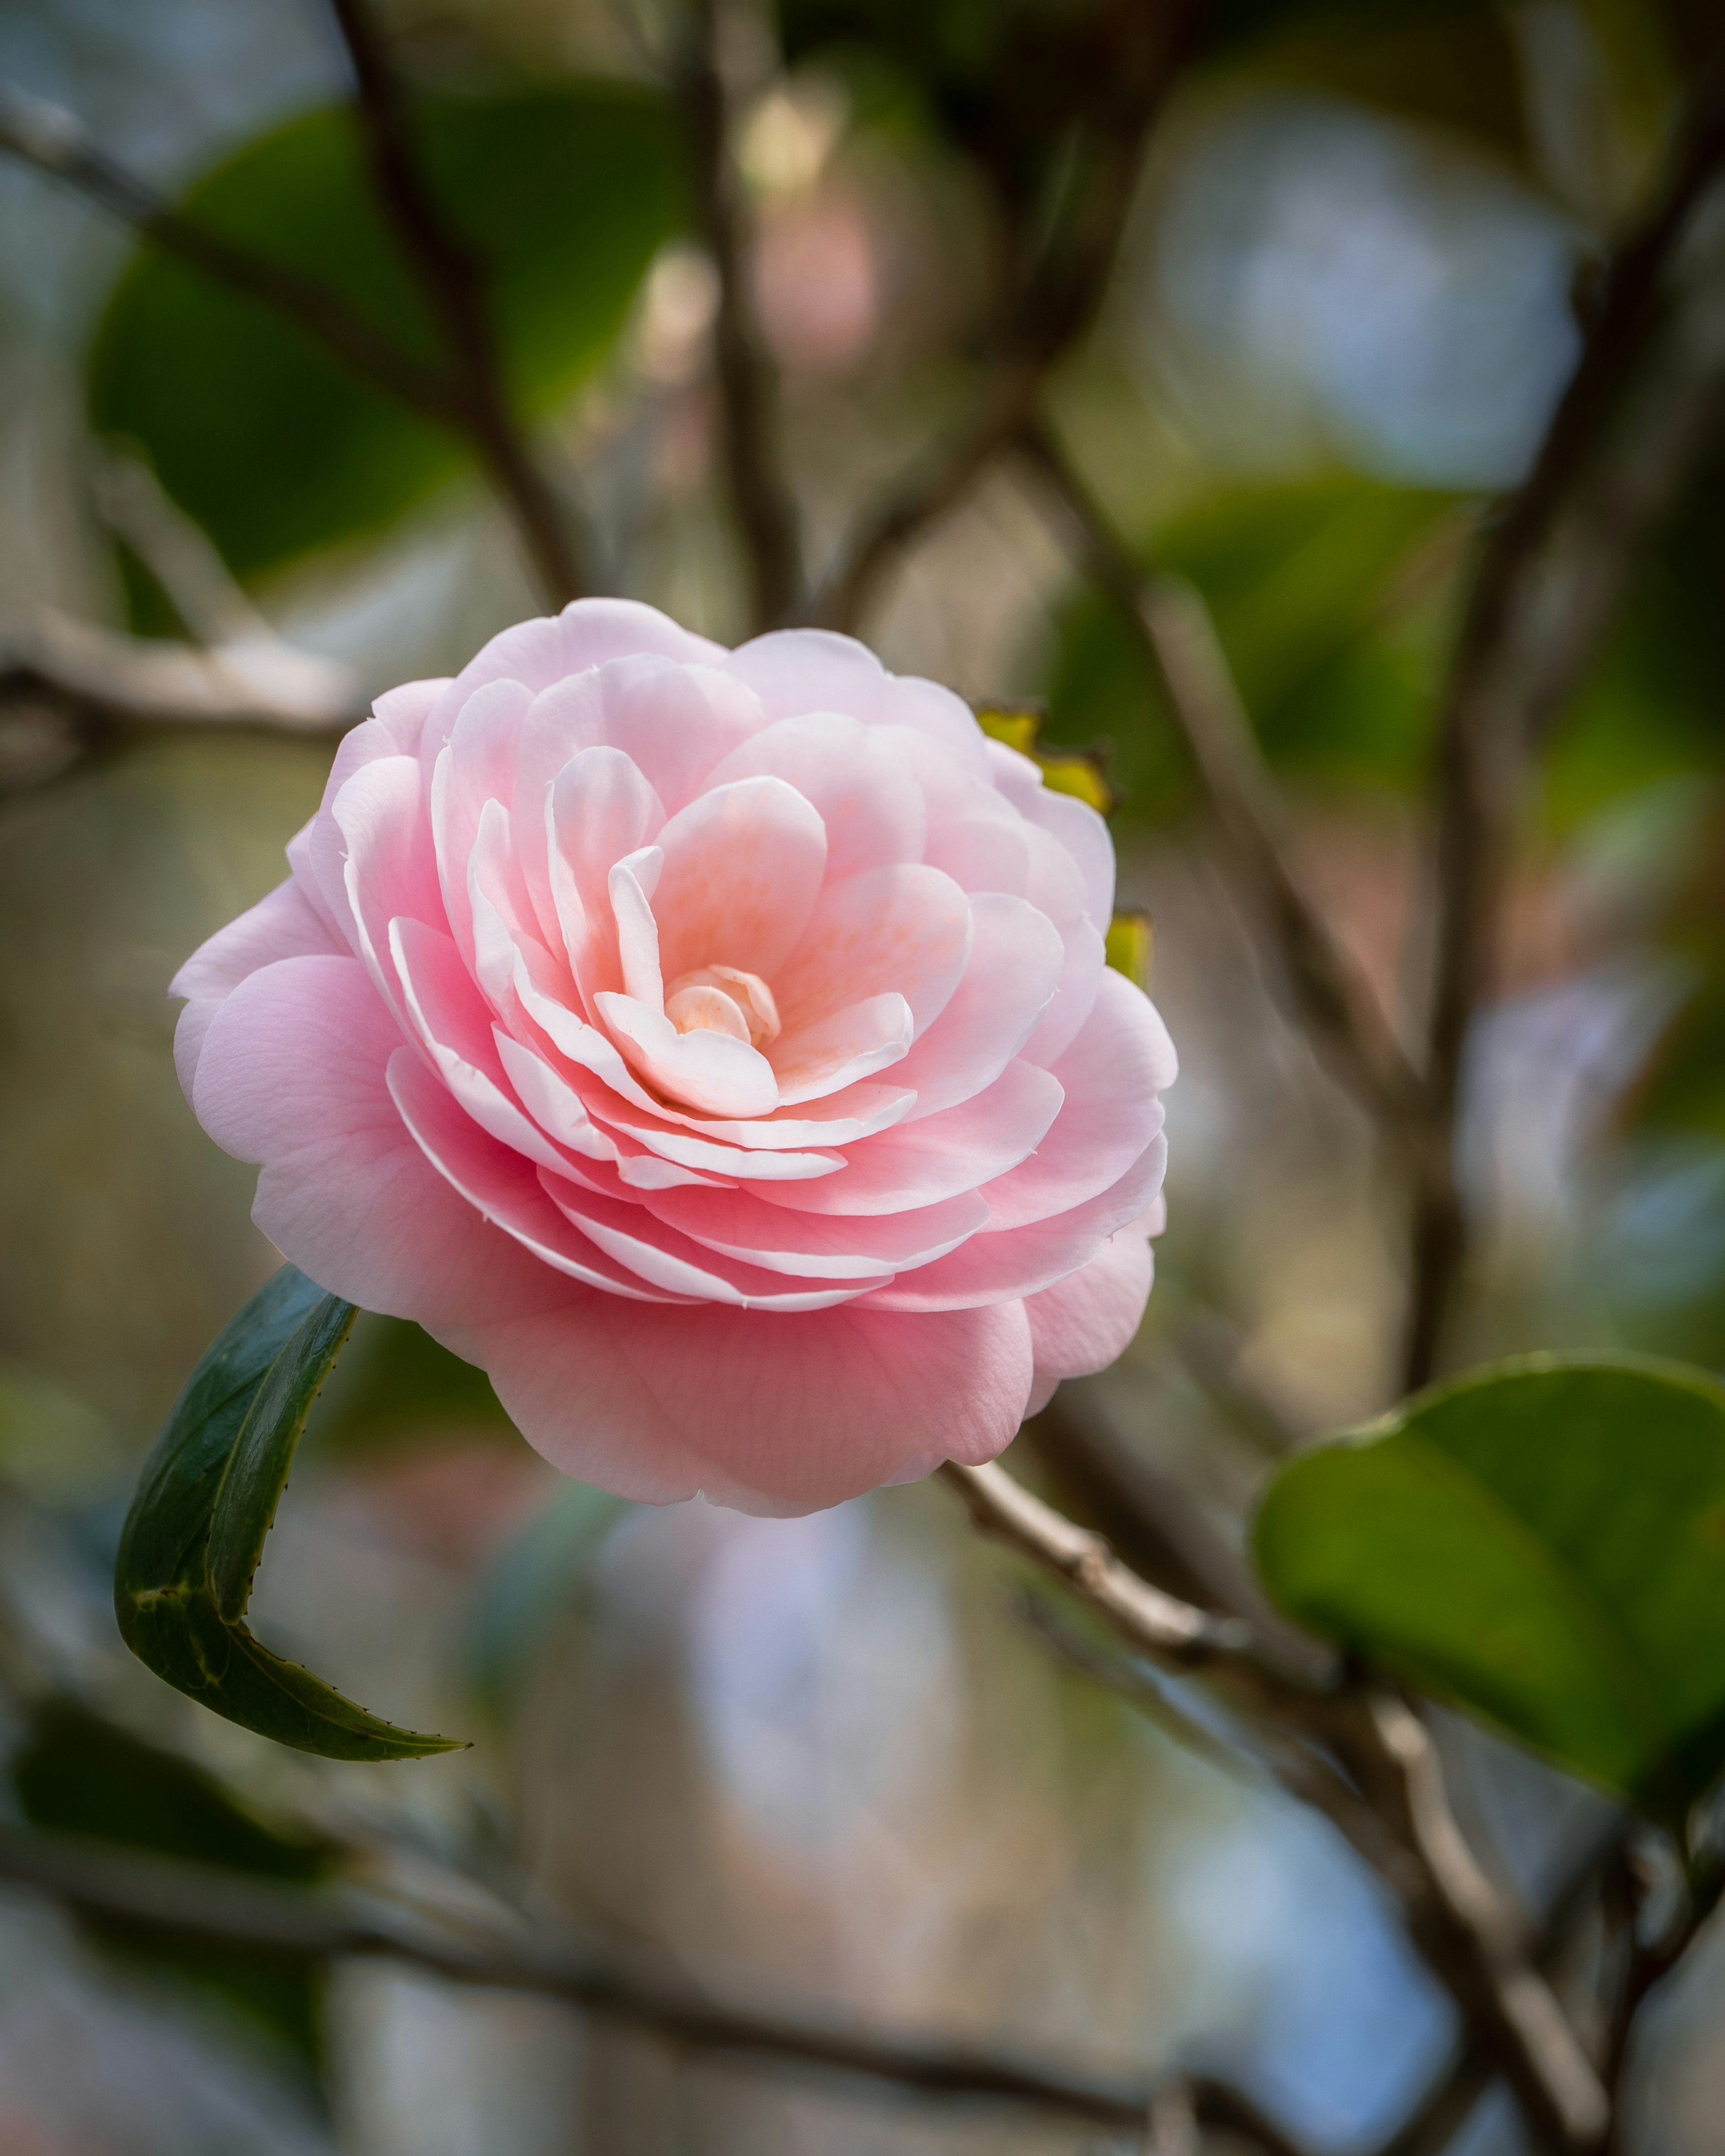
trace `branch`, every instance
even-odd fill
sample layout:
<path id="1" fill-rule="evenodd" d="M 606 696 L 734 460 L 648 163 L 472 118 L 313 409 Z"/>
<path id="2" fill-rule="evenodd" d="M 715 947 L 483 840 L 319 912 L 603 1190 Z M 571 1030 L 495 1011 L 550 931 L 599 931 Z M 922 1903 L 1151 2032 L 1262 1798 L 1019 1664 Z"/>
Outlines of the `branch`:
<path id="1" fill-rule="evenodd" d="M 580 596 L 589 584 L 558 501 L 516 428 L 504 382 L 504 369 L 487 304 L 485 268 L 450 228 L 419 167 L 403 100 L 365 0 L 329 0 L 355 72 L 357 112 L 374 189 L 444 337 L 459 384 L 463 429 L 513 513 L 539 577 L 556 606 Z"/>
<path id="2" fill-rule="evenodd" d="M 1667 272 L 1699 203 L 1725 160 L 1725 49 L 1722 49 L 1680 134 L 1664 179 L 1647 211 L 1616 250 L 1579 363 L 1557 407 L 1531 472 L 1493 528 L 1474 579 L 1450 670 L 1440 724 L 1440 808 L 1436 868 L 1436 952 L 1425 1065 L 1429 1114 L 1414 1204 L 1410 1286 L 1404 1358 L 1405 1389 L 1415 1390 L 1431 1377 L 1469 1240 L 1454 1160 L 1463 1060 L 1475 1010 L 1490 990 L 1495 941 L 1532 752 L 1574 686 L 1615 610 L 1638 542 L 1689 475 L 1691 449 L 1716 407 L 1725 348 L 1691 374 L 1681 393 L 1656 395 L 1588 500 L 1577 501 L 1597 449 L 1658 325 Z M 1578 531 L 1563 559 L 1566 515 Z"/>
<path id="3" fill-rule="evenodd" d="M 438 423 L 460 429 L 463 418 L 451 387 L 443 377 L 407 357 L 321 284 L 288 267 L 250 253 L 173 209 L 140 180 L 106 158 L 73 116 L 7 84 L 0 84 L 0 148 L 74 187 L 155 244 L 295 321 L 362 376 Z"/>
<path id="4" fill-rule="evenodd" d="M 304 735 L 343 730 L 362 715 L 362 702 L 349 670 L 339 663 L 299 650 L 271 636 L 237 640 L 208 650 L 169 639 L 136 638 L 42 608 L 26 621 L 0 629 L 0 688 L 39 686 L 90 711 L 100 720 L 146 726 L 190 723 L 200 726 L 254 726 Z"/>
<path id="5" fill-rule="evenodd" d="M 1201 1673 L 1229 1702 L 1269 1726 L 1254 1732 L 1253 1746 L 1291 1793 L 1322 1810 L 1399 1897 L 1415 1943 L 1514 2090 L 1540 2144 L 1556 2152 L 1594 2152 L 1601 2146 L 1609 2118 L 1606 2095 L 1545 1980 L 1533 1965 L 1517 1915 L 1480 1869 L 1450 1813 L 1435 1747 L 1418 1717 L 1382 1686 L 1365 1678 L 1333 1687 L 1295 1681 L 1268 1654 L 1245 1620 L 1214 1617 L 1149 1585 L 1113 1558 L 1101 1537 L 1078 1528 L 994 1466 L 972 1469 L 949 1462 L 938 1471 L 959 1494 L 976 1525 L 1066 1584 L 1139 1654 L 1164 1668 Z M 1352 1785 L 1301 1738 L 1319 1741 L 1339 1756 L 1354 1779 Z"/>
<path id="6" fill-rule="evenodd" d="M 759 325 L 750 280 L 746 214 L 731 144 L 727 92 L 718 59 L 718 0 L 694 0 L 691 48 L 679 77 L 701 228 L 717 275 L 719 299 L 713 332 L 714 360 L 722 418 L 725 458 L 732 505 L 748 562 L 755 629 L 774 628 L 793 619 L 803 603 L 798 509 L 783 461 L 778 432 L 779 381 Z"/>
<path id="7" fill-rule="evenodd" d="M 1056 231 L 1007 321 L 1000 357 L 978 400 L 978 413 L 952 443 L 930 457 L 850 539 L 812 610 L 816 623 L 841 630 L 855 628 L 881 583 L 915 538 L 958 503 L 994 459 L 1015 441 L 1040 405 L 1049 377 L 1092 323 L 1101 303 L 1132 199 L 1146 136 L 1176 78 L 1204 0 L 1173 0 L 1157 8 L 1126 0 L 1113 11 L 1116 47 L 1111 79 L 1097 81 L 1101 136 L 1091 146 L 1091 171 L 1078 183 L 1081 205 L 1071 229 Z"/>
<path id="8" fill-rule="evenodd" d="M 1101 506 L 1047 428 L 1032 418 L 1019 429 L 1019 445 L 1050 487 L 1076 532 L 1094 580 L 1119 608 L 1139 635 L 1212 808 L 1235 880 L 1244 886 L 1275 941 L 1291 1001 L 1323 1060 L 1392 1136 L 1408 1141 L 1419 1123 L 1424 1090 L 1364 976 L 1304 891 L 1288 855 L 1285 812 L 1204 603 L 1192 586 L 1167 575 L 1145 578 Z"/>
<path id="9" fill-rule="evenodd" d="M 471 384 L 411 360 L 318 280 L 236 244 L 172 208 L 141 181 L 107 158 L 70 114 L 0 83 L 0 148 L 74 187 L 158 246 L 295 322 L 360 376 L 464 439 L 499 487 L 521 526 L 524 541 L 553 597 L 572 595 L 573 565 L 551 557 L 555 502 L 506 421 L 502 430 L 475 400 Z"/>
<path id="10" fill-rule="evenodd" d="M 492 1928 L 490 1937 L 424 1920 L 375 1896 L 325 1891 L 296 1892 L 254 1883 L 205 1866 L 113 1854 L 84 1842 L 62 1841 L 0 1824 L 0 1877 L 48 1895 L 75 1913 L 149 1935 L 223 1942 L 300 1964 L 380 1957 L 406 1962 L 459 1984 L 531 1992 L 561 1999 L 598 2017 L 645 2027 L 690 2048 L 875 2080 L 935 2098 L 995 2100 L 1120 2131 L 1142 2128 L 1153 2093 L 971 2047 L 865 2034 L 798 2007 L 721 2002 L 660 1963 L 583 1943 L 541 1927 Z M 1244 2097 L 1206 2083 L 1216 2115 L 1259 2116 Z M 1264 2121 L 1263 2145 L 1279 2156 L 1290 2144 Z"/>

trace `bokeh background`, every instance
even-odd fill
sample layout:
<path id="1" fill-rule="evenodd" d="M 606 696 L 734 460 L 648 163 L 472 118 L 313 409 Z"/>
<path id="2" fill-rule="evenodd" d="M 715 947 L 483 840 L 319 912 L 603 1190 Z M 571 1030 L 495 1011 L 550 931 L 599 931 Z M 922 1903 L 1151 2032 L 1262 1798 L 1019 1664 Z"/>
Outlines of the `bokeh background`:
<path id="1" fill-rule="evenodd" d="M 1376 2149 L 1446 2055 L 1452 2020 L 1378 1892 L 1323 1824 L 1164 1735 L 1052 1643 L 940 1488 L 894 1490 L 798 1523 L 622 1507 L 557 1479 L 504 1424 L 485 1383 L 400 1325 L 365 1319 L 310 1431 L 254 1609 L 259 1633 L 383 1712 L 476 1738 L 459 1758 L 352 1768 L 289 1755 L 189 1706 L 126 1659 L 106 1603 L 114 1543 L 138 1463 L 186 1371 L 276 1260 L 248 1219 L 252 1175 L 202 1137 L 174 1083 L 168 978 L 198 941 L 273 885 L 329 765 L 327 735 L 187 723 L 90 729 L 18 670 L 0 698 L 0 1808 L 40 1825 L 290 1878 L 316 1875 L 337 1840 L 390 1875 L 498 1895 L 880 2025 L 984 2039 L 1132 2077 L 1174 2061 L 1227 2071 L 1313 2149 Z M 1102 312 L 1052 381 L 1054 422 L 1124 534 L 1208 598 L 1266 750 L 1291 791 L 1298 865 L 1392 1008 L 1417 996 L 1434 701 L 1480 503 L 1520 478 L 1578 352 L 1577 295 L 1651 172 L 1713 23 L 1704 0 L 1220 7 L 1153 136 Z M 1136 643 L 1079 577 L 1032 479 L 1005 465 L 929 532 L 881 588 L 864 629 L 888 663 L 983 699 L 1040 700 L 1051 741 L 1107 746 L 1125 896 L 1154 917 L 1153 990 L 1178 1044 L 1167 1230 L 1144 1332 L 1087 1407 L 1236 1541 L 1266 1464 L 1291 1436 L 1365 1419 L 1394 1398 L 1406 1205 L 1363 1121 L 1285 1019 Z M 1542 1346 L 1725 1355 L 1725 428 L 1715 428 L 1544 761 L 1514 875 L 1502 992 L 1470 1044 L 1463 1164 L 1482 1229 L 1450 1361 Z M 42 175 L 0 162 L 0 644 L 57 617 L 163 643 L 208 631 L 172 570 L 172 502 L 212 542 L 272 630 L 357 693 L 446 670 L 542 600 L 507 517 L 445 439 Z M 311 1984 L 231 1958 L 142 1953 L 0 1895 L 0 2156 L 767 2156 L 1100 2149 L 1094 2133 L 689 2056 L 546 2003 L 459 1991 L 375 1964 Z M 819 560 L 868 500 L 966 413 L 988 357 L 993 281 L 1045 218 L 1073 116 L 1106 88 L 1045 63 L 1082 0 L 790 0 L 722 16 L 762 326 L 782 373 L 787 456 Z M 720 467 L 710 346 L 717 284 L 690 222 L 681 125 L 658 84 L 675 0 L 400 0 L 380 17 L 452 188 L 490 245 L 514 388 L 609 588 L 729 641 L 747 634 L 747 585 Z M 0 75 L 73 112 L 117 162 L 424 326 L 376 227 L 353 215 L 344 54 L 320 0 L 0 0 Z M 1598 1821 L 1599 1802 L 1457 1724 L 1444 1726 L 1459 1803 L 1536 1906 Z M 1653 2019 L 1640 2072 L 1650 2149 L 1725 2149 L 1724 1969 L 1707 1948 Z M 1458 2146 L 1514 2148 L 1508 2106 L 1488 2097 Z"/>

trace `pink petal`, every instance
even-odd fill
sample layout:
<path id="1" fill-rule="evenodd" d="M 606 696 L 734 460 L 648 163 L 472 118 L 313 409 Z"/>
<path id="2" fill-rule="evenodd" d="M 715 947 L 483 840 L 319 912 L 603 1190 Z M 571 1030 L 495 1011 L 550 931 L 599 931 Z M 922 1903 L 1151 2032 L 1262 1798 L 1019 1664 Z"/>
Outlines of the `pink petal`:
<path id="1" fill-rule="evenodd" d="M 459 714 L 449 741 L 434 767 L 429 793 L 431 822 L 445 915 L 463 957 L 472 963 L 473 942 L 467 886 L 470 862 L 479 832 L 482 812 L 493 802 L 506 807 L 513 801 L 521 728 L 531 697 L 519 682 L 501 680 L 476 691 Z M 519 872 L 511 861 L 511 881 L 519 885 Z M 524 910 L 525 891 L 516 909 Z"/>
<path id="2" fill-rule="evenodd" d="M 588 995 L 620 986 L 608 877 L 614 864 L 653 843 L 666 819 L 657 796 L 630 757 L 612 746 L 600 745 L 580 751 L 557 775 L 547 803 L 550 898 L 556 932 L 552 939 L 564 947 L 576 979 Z"/>
<path id="3" fill-rule="evenodd" d="M 1106 967 L 1106 946 L 1101 932 L 1086 916 L 1062 929 L 1063 963 L 1055 994 L 1021 1052 L 1024 1060 L 1050 1068 L 1065 1055 L 1091 1016 Z"/>
<path id="4" fill-rule="evenodd" d="M 668 811 L 675 812 L 701 789 L 714 767 L 761 724 L 758 703 L 741 684 L 706 665 L 689 665 L 649 656 L 617 659 L 591 673 L 557 682 L 537 696 L 524 732 L 518 812 L 542 814 L 544 794 L 567 762 L 585 747 L 608 745 L 622 749 L 636 763 Z"/>
<path id="5" fill-rule="evenodd" d="M 347 895 L 346 875 L 348 846 L 336 814 L 336 803 L 346 788 L 360 773 L 381 762 L 408 762 L 389 726 L 376 717 L 352 728 L 338 742 L 318 813 L 290 844 L 290 857 L 296 873 L 305 872 L 341 934 L 359 955 L 359 938 Z"/>
<path id="6" fill-rule="evenodd" d="M 663 1014 L 664 988 L 658 925 L 652 901 L 663 869 L 664 856 L 658 846 L 649 846 L 613 865 L 608 880 L 624 993 L 653 1013 Z"/>
<path id="7" fill-rule="evenodd" d="M 917 1099 L 910 1119 L 919 1119 L 972 1097 L 992 1084 L 1030 1038 L 1060 980 L 1066 954 L 1060 937 L 1045 916 L 1021 899 L 997 893 L 978 893 L 970 897 L 974 938 L 965 973 L 943 1011 L 896 1070 L 894 1083 L 915 1089 Z"/>
<path id="8" fill-rule="evenodd" d="M 585 599 L 572 603 L 560 615 L 519 624 L 490 639 L 435 701 L 426 720 L 420 748 L 428 774 L 467 699 L 484 685 L 502 679 L 516 680 L 535 693 L 607 663 L 634 654 L 650 654 L 678 662 L 712 664 L 723 655 L 720 648 L 684 630 L 658 610 L 629 600 Z"/>
<path id="9" fill-rule="evenodd" d="M 825 829 L 827 875 L 835 880 L 876 867 L 922 859 L 927 825 L 922 793 L 914 775 L 880 731 L 837 712 L 820 712 L 767 726 L 726 757 L 711 774 L 710 785 L 764 774 L 783 779 L 814 807 Z"/>
<path id="10" fill-rule="evenodd" d="M 893 677 L 892 691 L 886 714 L 889 722 L 913 729 L 938 743 L 947 754 L 979 778 L 988 776 L 989 743 L 969 706 L 949 690 L 919 676 Z"/>
<path id="11" fill-rule="evenodd" d="M 1029 1317 L 1034 1348 L 1036 1382 L 1027 1413 L 1039 1412 L 1062 1379 L 1094 1373 L 1114 1362 L 1130 1343 L 1142 1321 L 1153 1279 L 1153 1256 L 1147 1235 L 1135 1227 L 1120 1229 L 1090 1263 L 1057 1284 L 1027 1298 L 1022 1306 Z"/>
<path id="12" fill-rule="evenodd" d="M 804 798 L 781 778 L 766 776 L 738 780 L 706 791 L 669 819 L 657 837 L 665 863 L 653 897 L 666 981 L 709 965 L 723 964 L 771 979 L 797 943 L 819 898 L 826 863 L 826 836 L 819 815 Z"/>
<path id="13" fill-rule="evenodd" d="M 559 1167 L 562 1158 L 514 1097 L 495 1044 L 490 1011 L 469 975 L 452 938 L 418 921 L 399 918 L 390 925 L 390 948 L 409 1024 L 434 1067 L 456 1101 L 483 1131 L 536 1163 Z"/>
<path id="14" fill-rule="evenodd" d="M 215 1142 L 242 1159 L 263 1163 L 253 1218 L 283 1254 L 327 1290 L 383 1314 L 475 1324 L 550 1306 L 563 1285 L 484 1220 L 434 1173 L 404 1127 L 386 1086 L 388 1058 L 403 1051 L 400 1029 L 355 957 L 316 956 L 282 960 L 253 973 L 236 988 L 211 1022 L 198 1071 L 193 1106 Z"/>
<path id="15" fill-rule="evenodd" d="M 770 1045 L 767 1054 L 778 1077 L 779 1102 L 793 1106 L 829 1096 L 879 1070 L 901 1062 L 911 1047 L 914 1024 L 911 1006 L 900 993 L 879 994 L 799 1026 Z"/>
<path id="16" fill-rule="evenodd" d="M 680 1299 L 650 1288 L 630 1271 L 616 1265 L 570 1225 L 539 1184 L 537 1172 L 519 1154 L 493 1140 L 470 1119 L 411 1050 L 400 1049 L 387 1065 L 387 1086 L 401 1117 L 427 1161 L 474 1209 L 553 1272 L 621 1297 L 665 1301 Z"/>
<path id="17" fill-rule="evenodd" d="M 1113 847 L 1104 820 L 1096 810 L 1074 797 L 1049 789 L 1034 762 L 1002 744 L 990 742 L 988 751 L 999 789 L 1032 824 L 1044 830 L 1063 847 L 1078 870 L 1084 885 L 1086 909 L 1097 927 L 1105 927 L 1111 917 L 1114 905 L 1115 863 Z"/>
<path id="18" fill-rule="evenodd" d="M 649 1286 L 661 1291 L 745 1308 L 804 1312 L 837 1306 L 891 1276 L 878 1265 L 865 1281 L 819 1288 L 808 1282 L 788 1291 L 771 1271 L 706 1250 L 663 1222 L 640 1204 L 620 1204 L 547 1172 L 540 1179 L 552 1201 L 582 1235 Z"/>
<path id="19" fill-rule="evenodd" d="M 1113 1235 L 1141 1220 L 1161 1185 L 1166 1165 L 1167 1144 L 1159 1132 L 1141 1158 L 1112 1188 L 1065 1213 L 1025 1227 L 979 1233 L 952 1254 L 922 1270 L 907 1274 L 869 1296 L 869 1306 L 910 1311 L 937 1310 L 1034 1296 L 1087 1265 Z"/>
<path id="20" fill-rule="evenodd" d="M 389 924 L 397 917 L 413 918 L 442 928 L 445 921 L 430 829 L 424 808 L 418 766 L 410 757 L 394 756 L 367 764 L 347 782 L 333 803 L 333 823 L 347 850 L 342 879 L 357 951 L 378 990 L 405 1029 L 409 1027 L 389 951 Z"/>
<path id="21" fill-rule="evenodd" d="M 1139 1158 L 1162 1126 L 1159 1093 L 1173 1082 L 1178 1068 L 1167 1032 L 1153 1004 L 1121 975 L 1109 968 L 1099 986 L 1093 1009 L 1077 1040 L 1055 1065 L 1053 1073 L 1065 1090 L 1065 1106 L 1032 1157 L 983 1189 L 996 1229 L 1015 1227 L 1051 1218 L 1112 1187 Z"/>
<path id="22" fill-rule="evenodd" d="M 971 1101 L 923 1120 L 902 1123 L 855 1147 L 844 1173 L 810 1183 L 762 1188 L 760 1195 L 768 1203 L 824 1214 L 884 1214 L 921 1207 L 986 1187 L 1034 1152 L 1061 1112 L 1062 1089 L 1051 1075 L 1014 1060 L 993 1085 Z"/>
<path id="23" fill-rule="evenodd" d="M 969 901 L 952 878 L 921 865 L 901 865 L 870 871 L 825 887 L 796 949 L 772 983 L 786 1034 L 831 1011 L 880 994 L 896 993 L 909 1003 L 919 1035 L 938 1014 L 957 987 L 968 961 L 972 930 Z"/>
<path id="24" fill-rule="evenodd" d="M 187 999 L 175 1030 L 174 1050 L 176 1067 L 183 1091 L 191 1101 L 203 1042 L 215 1013 L 241 981 L 263 967 L 285 958 L 315 954 L 348 956 L 347 947 L 333 933 L 321 910 L 313 903 L 298 877 L 290 876 L 258 903 L 206 940 L 180 968 L 170 985 L 169 996 Z"/>
<path id="25" fill-rule="evenodd" d="M 1002 1450 L 1017 1430 L 1032 1378 L 1029 1322 L 1019 1304 L 914 1318 L 842 1308 L 793 1316 L 708 1306 L 669 1312 L 583 1294 L 554 1312 L 504 1322 L 436 1328 L 445 1345 L 487 1369 L 505 1409 L 530 1441 L 564 1471 L 643 1502 L 673 1502 L 704 1491 L 711 1500 L 759 1513 L 790 1517 L 843 1502 L 890 1479 L 906 1460 L 925 1453 L 978 1461 Z"/>
<path id="26" fill-rule="evenodd" d="M 448 677 L 411 681 L 383 692 L 372 701 L 372 714 L 397 752 L 409 755 L 417 754 L 427 717 L 453 684 Z"/>
<path id="27" fill-rule="evenodd" d="M 820 629 L 795 629 L 773 632 L 742 644 L 717 662 L 725 671 L 746 684 L 758 696 L 766 724 L 817 713 L 840 713 L 868 722 L 887 715 L 892 681 L 872 652 L 855 639 Z"/>
<path id="28" fill-rule="evenodd" d="M 596 998 L 601 1017 L 628 1058 L 649 1082 L 687 1106 L 714 1115 L 738 1117 L 764 1114 L 778 1104 L 778 1088 L 770 1063 L 748 1043 L 706 1031 L 680 1034 L 661 1012 L 629 995 L 601 993 Z"/>
<path id="29" fill-rule="evenodd" d="M 746 1193 L 683 1190 L 656 1195 L 647 1201 L 650 1212 L 703 1245 L 773 1271 L 803 1277 L 856 1280 L 929 1265 L 972 1237 L 987 1221 L 987 1206 L 972 1193 L 934 1205 L 892 1215 L 829 1217 L 751 1204 Z"/>

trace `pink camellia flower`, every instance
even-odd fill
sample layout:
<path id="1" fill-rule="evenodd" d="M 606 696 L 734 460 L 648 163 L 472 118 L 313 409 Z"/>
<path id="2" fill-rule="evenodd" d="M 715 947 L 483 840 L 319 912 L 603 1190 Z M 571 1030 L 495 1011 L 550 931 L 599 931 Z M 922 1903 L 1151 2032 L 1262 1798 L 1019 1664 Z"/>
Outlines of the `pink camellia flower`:
<path id="1" fill-rule="evenodd" d="M 891 676 L 860 644 L 819 632 L 778 633 L 728 652 L 636 603 L 585 601 L 495 637 L 458 678 L 395 689 L 340 746 L 320 810 L 288 847 L 289 880 L 202 947 L 177 975 L 179 1073 L 200 1122 L 228 1152 L 262 1166 L 254 1217 L 280 1250 L 323 1287 L 372 1310 L 411 1318 L 488 1374 L 519 1429 L 558 1467 L 630 1498 L 665 1502 L 696 1493 L 755 1512 L 793 1514 L 1000 1450 L 1061 1378 L 1101 1368 L 1130 1340 L 1147 1297 L 1165 1155 L 1161 1102 L 1175 1058 L 1153 1004 L 1103 961 L 1114 862 L 1103 822 L 983 732 L 963 702 L 925 680 Z"/>

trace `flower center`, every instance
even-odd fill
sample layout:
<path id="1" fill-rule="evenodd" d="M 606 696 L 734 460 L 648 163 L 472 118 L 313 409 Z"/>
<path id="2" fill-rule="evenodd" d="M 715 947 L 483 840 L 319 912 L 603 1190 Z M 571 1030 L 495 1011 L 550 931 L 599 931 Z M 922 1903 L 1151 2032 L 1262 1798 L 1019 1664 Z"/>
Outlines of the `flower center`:
<path id="1" fill-rule="evenodd" d="M 782 1030 L 774 998 L 766 983 L 752 973 L 716 964 L 684 973 L 667 985 L 665 1013 L 680 1034 L 702 1029 L 723 1033 L 760 1048 L 776 1040 Z"/>

